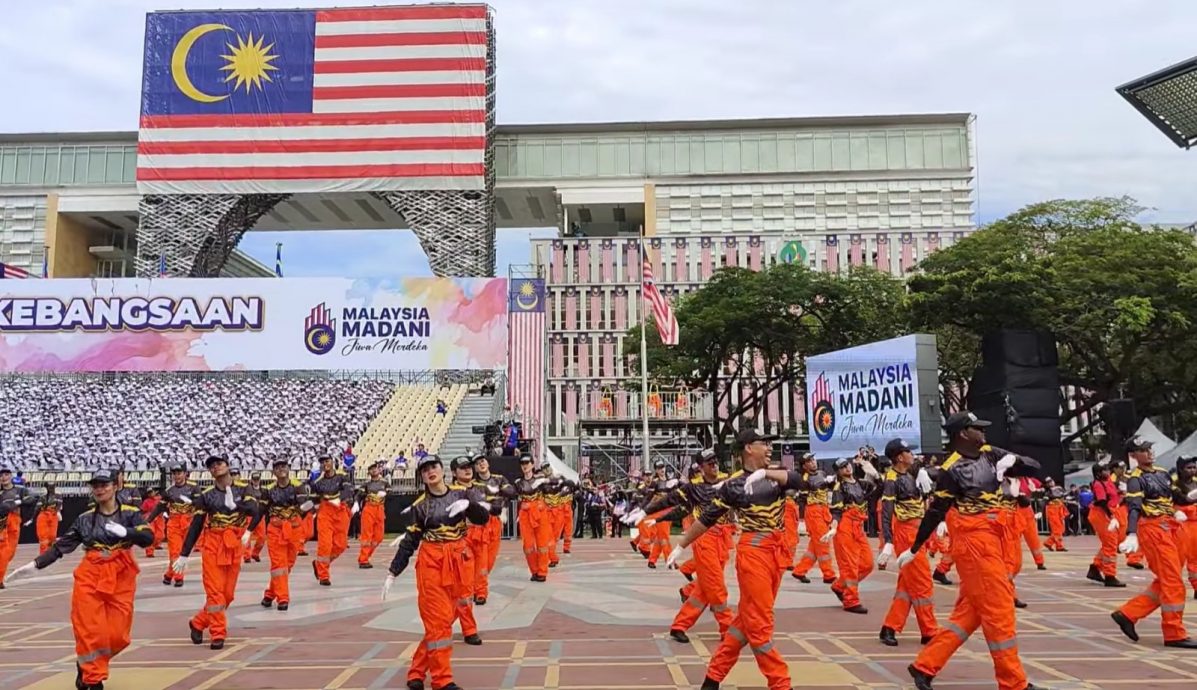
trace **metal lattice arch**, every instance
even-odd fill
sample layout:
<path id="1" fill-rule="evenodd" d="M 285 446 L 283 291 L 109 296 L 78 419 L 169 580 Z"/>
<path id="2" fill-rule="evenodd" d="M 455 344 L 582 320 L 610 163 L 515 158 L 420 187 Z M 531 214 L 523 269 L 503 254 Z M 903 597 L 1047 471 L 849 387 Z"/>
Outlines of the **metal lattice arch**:
<path id="1" fill-rule="evenodd" d="M 245 233 L 291 194 L 149 194 L 140 197 L 135 268 L 139 277 L 216 277 Z M 405 220 L 427 254 L 432 272 L 438 276 L 493 276 L 496 269 L 495 229 L 495 35 L 492 16 L 488 11 L 486 21 L 488 55 L 486 80 L 485 171 L 483 190 L 410 190 L 400 189 L 371 192 Z"/>

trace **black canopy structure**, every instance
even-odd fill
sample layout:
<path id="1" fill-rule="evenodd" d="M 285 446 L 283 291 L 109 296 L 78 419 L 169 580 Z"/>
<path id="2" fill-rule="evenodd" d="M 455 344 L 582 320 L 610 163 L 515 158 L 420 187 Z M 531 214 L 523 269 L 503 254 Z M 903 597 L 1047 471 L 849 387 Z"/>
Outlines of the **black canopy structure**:
<path id="1" fill-rule="evenodd" d="M 1189 149 L 1197 142 L 1197 56 L 1120 86 L 1115 90 L 1180 148 Z"/>

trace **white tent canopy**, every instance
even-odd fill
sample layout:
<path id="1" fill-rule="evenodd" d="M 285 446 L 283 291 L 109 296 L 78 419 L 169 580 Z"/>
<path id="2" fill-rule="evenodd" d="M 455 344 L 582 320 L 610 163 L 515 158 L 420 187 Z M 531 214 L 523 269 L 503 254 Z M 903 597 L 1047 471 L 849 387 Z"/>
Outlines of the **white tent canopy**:
<path id="1" fill-rule="evenodd" d="M 1162 468 L 1171 469 L 1175 467 L 1178 459 L 1182 457 L 1192 457 L 1197 456 L 1197 432 L 1195 432 L 1165 453 L 1156 452 L 1155 464 Z"/>
<path id="2" fill-rule="evenodd" d="M 1177 443 L 1162 432 L 1150 420 L 1145 418 L 1135 435 L 1147 441 L 1153 443 L 1153 449 L 1157 458 L 1167 453 L 1177 446 Z"/>
<path id="3" fill-rule="evenodd" d="M 575 483 L 579 483 L 579 475 L 575 470 L 569 467 L 559 458 L 544 443 L 544 457 L 552 468 L 554 475 L 562 476 Z"/>

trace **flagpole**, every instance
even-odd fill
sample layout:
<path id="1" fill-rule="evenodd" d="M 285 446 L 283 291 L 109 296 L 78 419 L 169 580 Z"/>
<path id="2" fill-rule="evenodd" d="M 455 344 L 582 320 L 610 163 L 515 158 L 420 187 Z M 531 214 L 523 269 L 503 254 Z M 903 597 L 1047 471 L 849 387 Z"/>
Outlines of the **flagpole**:
<path id="1" fill-rule="evenodd" d="M 539 428 L 539 443 L 541 447 L 541 462 L 546 464 L 548 460 L 547 437 L 547 413 L 550 408 L 549 401 L 548 375 L 549 365 L 549 342 L 547 333 L 550 316 L 546 308 L 544 316 L 544 327 L 541 334 L 542 344 L 542 383 L 540 393 L 542 399 L 538 422 Z M 542 290 L 541 301 L 542 308 L 547 307 L 547 279 L 541 283 Z M 540 255 L 538 246 L 537 253 L 536 278 L 544 278 L 543 268 L 544 264 L 539 261 Z"/>
<path id="2" fill-rule="evenodd" d="M 646 321 L 646 304 L 647 304 L 643 274 L 643 263 L 648 260 L 643 226 L 640 226 L 640 245 L 642 262 L 641 271 L 640 302 L 640 322 L 641 328 L 640 351 L 641 385 L 642 443 L 642 471 L 646 473 L 650 470 L 649 416 L 648 395 Z"/>

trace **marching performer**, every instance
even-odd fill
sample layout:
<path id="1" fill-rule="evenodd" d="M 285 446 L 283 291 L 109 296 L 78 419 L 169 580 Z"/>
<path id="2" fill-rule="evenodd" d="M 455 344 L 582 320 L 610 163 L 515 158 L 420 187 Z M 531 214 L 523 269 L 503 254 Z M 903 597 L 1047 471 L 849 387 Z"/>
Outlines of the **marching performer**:
<path id="1" fill-rule="evenodd" d="M 39 544 L 39 553 L 45 553 L 51 546 L 57 538 L 59 528 L 62 517 L 62 507 L 63 503 L 61 497 L 57 495 L 55 484 L 48 482 L 45 486 L 46 493 L 38 498 L 36 506 L 37 513 L 36 522 L 36 532 Z"/>
<path id="2" fill-rule="evenodd" d="M 1127 476 L 1130 469 L 1125 461 L 1117 461 L 1112 465 L 1111 479 L 1116 485 L 1123 498 L 1119 506 L 1119 517 L 1120 527 L 1117 541 L 1120 545 L 1127 535 L 1128 507 L 1125 498 L 1127 490 Z M 1145 566 L 1144 552 L 1140 550 L 1125 554 L 1127 567 L 1137 570 L 1143 570 Z M 1135 451 L 1133 447 L 1137 440 L 1133 438 L 1127 441 L 1125 449 L 1128 456 Z"/>
<path id="3" fill-rule="evenodd" d="M 480 535 L 477 531 L 482 525 L 475 523 L 467 526 L 465 543 L 467 548 L 461 566 L 462 576 L 466 584 L 465 591 L 456 599 L 456 617 L 460 622 L 464 641 L 470 645 L 481 645 L 482 641 L 478 633 L 478 627 L 473 612 L 473 594 L 477 570 L 477 552 L 473 549 Z M 469 456 L 460 456 L 451 461 L 450 465 L 453 476 L 449 489 L 465 492 L 471 501 L 478 503 L 484 502 L 483 494 L 476 489 L 474 483 L 473 462 Z"/>
<path id="4" fill-rule="evenodd" d="M 372 569 L 371 557 L 381 544 L 385 533 L 385 506 L 389 484 L 383 476 L 385 461 L 380 460 L 374 463 L 368 468 L 369 478 L 358 490 L 357 505 L 361 505 L 360 530 L 359 538 L 360 546 L 358 557 L 359 569 Z"/>
<path id="5" fill-rule="evenodd" d="M 0 466 L 0 590 L 5 588 L 4 580 L 7 568 L 15 554 L 19 542 L 22 523 L 22 507 L 32 507 L 37 499 L 30 495 L 26 487 L 13 484 L 13 469 L 7 466 Z"/>
<path id="6" fill-rule="evenodd" d="M 810 583 L 807 574 L 811 568 L 817 564 L 822 573 L 824 584 L 833 584 L 838 578 L 832 563 L 831 547 L 829 541 L 823 539 L 829 529 L 832 518 L 830 508 L 830 490 L 834 482 L 818 468 L 817 460 L 813 454 L 808 453 L 802 458 L 801 471 L 803 480 L 813 487 L 808 491 L 799 491 L 799 497 L 804 497 L 805 509 L 802 520 L 808 532 L 808 545 L 802 557 L 793 567 L 792 573 L 793 577 L 804 583 Z"/>
<path id="7" fill-rule="evenodd" d="M 233 481 L 227 459 L 211 455 L 204 464 L 213 478 L 213 486 L 204 489 L 196 498 L 193 505 L 198 514 L 193 518 L 180 555 L 171 568 L 180 577 L 185 571 L 192 551 L 202 532 L 206 530 L 202 546 L 202 581 L 206 596 L 205 605 L 188 623 L 192 644 L 202 644 L 205 629 L 211 633 L 210 649 L 222 650 L 227 634 L 226 611 L 234 599 L 244 551 L 252 534 L 246 529 L 250 521 L 259 511 L 258 503 L 249 491 L 247 484 Z"/>
<path id="8" fill-rule="evenodd" d="M 1167 471 L 1154 466 L 1152 443 L 1135 438 L 1128 443 L 1129 457 L 1137 465 L 1127 476 L 1127 537 L 1120 545 L 1120 551 L 1129 554 L 1143 550 L 1154 578 L 1147 591 L 1134 597 L 1110 616 L 1128 638 L 1136 642 L 1140 639 L 1134 625 L 1159 608 L 1165 647 L 1197 649 L 1197 640 L 1190 639 L 1183 623 L 1186 592 L 1181 570 L 1181 557 L 1174 534 L 1175 522 L 1173 500 L 1173 482 Z M 1197 500 L 1197 489 L 1184 497 L 1189 500 Z"/>
<path id="9" fill-rule="evenodd" d="M 480 454 L 474 457 L 475 486 L 488 496 L 493 508 L 487 524 L 478 528 L 482 532 L 476 539 L 476 555 L 478 567 L 475 579 L 474 603 L 480 606 L 486 604 L 489 594 L 489 574 L 494 568 L 502 539 L 503 525 L 507 524 L 507 497 L 514 493 L 510 483 L 504 476 L 490 473 L 488 457 Z"/>
<path id="10" fill-rule="evenodd" d="M 1115 483 L 1111 479 L 1110 465 L 1099 461 L 1093 465 L 1094 480 L 1091 485 L 1093 499 L 1088 512 L 1088 520 L 1100 542 L 1100 550 L 1088 568 L 1087 578 L 1110 587 L 1127 587 L 1117 577 L 1119 536 L 1122 525 L 1120 518 L 1122 497 Z"/>
<path id="11" fill-rule="evenodd" d="M 297 559 L 299 547 L 302 541 L 303 516 L 314 510 L 314 505 L 308 494 L 307 487 L 299 480 L 290 476 L 290 463 L 284 458 L 276 458 L 272 464 L 273 482 L 261 491 L 259 511 L 253 523 L 265 522 L 268 556 L 270 563 L 269 582 L 260 605 L 269 608 L 277 603 L 277 611 L 288 611 L 290 599 L 289 575 Z"/>
<path id="12" fill-rule="evenodd" d="M 548 548 L 548 568 L 555 568 L 559 563 L 557 544 L 565 527 L 564 522 L 563 506 L 566 500 L 563 491 L 564 482 L 562 478 L 554 476 L 551 466 L 545 461 L 540 468 L 540 473 L 546 482 L 543 486 L 543 493 L 547 516 L 550 526 L 550 536 Z"/>
<path id="13" fill-rule="evenodd" d="M 648 567 L 655 569 L 658 558 L 666 557 L 670 553 L 671 543 L 670 539 L 672 526 L 672 521 L 659 521 L 650 526 L 641 526 L 641 536 L 644 540 L 644 529 L 648 530 L 648 543 L 651 547 L 648 559 Z M 668 478 L 666 470 L 666 465 L 663 461 L 659 460 L 654 463 L 654 474 L 645 484 L 643 495 L 643 504 L 647 505 L 662 499 L 678 485 L 677 480 Z"/>
<path id="14" fill-rule="evenodd" d="M 86 553 L 74 571 L 74 582 L 71 600 L 71 622 L 76 644 L 77 668 L 75 688 L 86 690 L 102 690 L 104 681 L 108 679 L 110 660 L 130 645 L 137 577 L 140 570 L 130 549 L 147 547 L 154 538 L 139 509 L 118 503 L 115 497 L 114 474 L 107 470 L 93 472 L 90 482 L 94 506 L 80 515 L 64 535 L 34 560 L 13 572 L 10 582 L 47 567 L 82 546 Z"/>
<path id="15" fill-rule="evenodd" d="M 177 463 L 170 466 L 171 484 L 164 490 L 162 498 L 147 519 L 151 522 L 164 514 L 168 514 L 166 533 L 168 560 L 162 583 L 167 586 L 183 587 L 184 573 L 173 569 L 174 564 L 182 553 L 183 545 L 190 528 L 192 519 L 196 512 L 194 502 L 200 491 L 198 485 L 188 480 L 186 468 L 181 464 Z"/>
<path id="16" fill-rule="evenodd" d="M 842 458 L 835 461 L 834 466 L 837 476 L 833 490 L 831 506 L 832 520 L 829 531 L 822 538 L 833 541 L 840 577 L 830 588 L 841 602 L 845 611 L 860 614 L 867 614 L 867 608 L 862 605 L 859 596 L 859 583 L 871 573 L 874 565 L 870 546 L 863 527 L 868 518 L 868 504 L 879 488 L 877 484 L 877 471 L 867 459 L 858 456 L 853 460 Z"/>
<path id="17" fill-rule="evenodd" d="M 721 483 L 714 496 L 669 555 L 667 566 L 675 563 L 683 550 L 724 519 L 730 511 L 736 510 L 743 531 L 736 547 L 736 569 L 740 598 L 736 613 L 712 658 L 700 690 L 717 690 L 736 662 L 743 647 L 749 646 L 770 690 L 789 690 L 791 686 L 788 666 L 773 643 L 774 607 L 782 576 L 787 564 L 782 529 L 785 491 L 815 488 L 795 472 L 767 469 L 771 452 L 769 443 L 777 437 L 760 435 L 752 428 L 737 433 L 736 444 L 743 468 Z"/>
<path id="18" fill-rule="evenodd" d="M 384 582 L 382 595 L 385 600 L 396 578 L 407 568 L 412 556 L 418 551 L 416 562 L 417 598 L 419 613 L 424 626 L 424 635 L 413 657 L 407 677 L 407 689 L 424 690 L 425 675 L 431 675 L 433 690 L 462 690 L 453 682 L 451 665 L 452 627 L 460 599 L 469 595 L 472 585 L 466 574 L 466 562 L 471 556 L 466 540 L 467 522 L 484 525 L 490 518 L 489 504 L 479 501 L 475 492 L 449 486 L 444 479 L 441 460 L 433 454 L 418 459 L 416 471 L 425 484 L 425 490 L 414 502 L 410 511 L 411 522 L 401 540 Z"/>
<path id="19" fill-rule="evenodd" d="M 331 586 L 331 564 L 348 548 L 348 532 L 351 515 L 350 504 L 356 491 L 351 478 L 346 472 L 337 468 L 332 457 L 326 455 L 320 458 L 321 475 L 309 483 L 312 494 L 320 499 L 316 524 L 317 534 L 317 557 L 312 561 L 314 575 L 321 586 Z"/>
<path id="20" fill-rule="evenodd" d="M 697 621 L 708 607 L 716 619 L 721 636 L 725 634 L 732 623 L 733 614 L 727 602 L 728 593 L 724 577 L 724 570 L 729 559 L 732 545 L 732 531 L 726 514 L 693 541 L 693 560 L 697 579 L 679 590 L 683 603 L 670 626 L 670 637 L 681 643 L 690 643 L 687 632 Z M 720 471 L 718 457 L 713 449 L 705 449 L 698 455 L 697 462 L 700 469 L 696 475 L 663 498 L 649 504 L 644 509 L 624 518 L 627 524 L 642 521 L 646 523 L 655 523 L 654 515 L 668 511 L 677 506 L 685 506 L 695 521 L 710 504 L 716 493 L 716 485 L 728 479 L 728 475 Z"/>
<path id="21" fill-rule="evenodd" d="M 1034 562 L 1038 570 L 1046 570 L 1044 557 L 1038 529 L 1038 521 L 1043 515 L 1034 511 L 1033 504 L 1034 499 L 1044 494 L 1043 485 L 1037 478 L 1019 478 L 1020 487 L 1017 502 L 1018 527 L 1022 537 L 1031 553 Z M 1021 543 L 1018 547 L 1021 553 Z"/>
<path id="22" fill-rule="evenodd" d="M 265 520 L 255 520 L 248 529 L 252 535 L 250 545 L 245 551 L 243 557 L 243 563 L 260 562 L 260 553 L 266 545 L 267 539 L 266 533 L 267 525 Z M 247 490 L 259 503 L 262 498 L 262 489 L 260 472 L 251 472 Z"/>
<path id="23" fill-rule="evenodd" d="M 1190 498 L 1190 494 L 1197 490 L 1197 456 L 1178 459 L 1174 480 L 1173 499 L 1176 512 L 1174 518 L 1179 524 L 1177 539 L 1183 562 L 1186 566 L 1189 583 L 1194 591 L 1194 598 L 1197 599 L 1197 498 Z"/>
<path id="24" fill-rule="evenodd" d="M 545 478 L 536 476 L 533 459 L 526 455 L 520 458 L 519 463 L 522 477 L 515 482 L 508 491 L 508 498 L 519 496 L 519 526 L 523 548 L 531 576 L 531 582 L 546 582 L 549 562 L 549 542 L 551 538 L 551 525 L 544 498 Z"/>
<path id="25" fill-rule="evenodd" d="M 929 474 L 923 468 L 912 474 L 914 457 L 910 447 L 902 439 L 895 439 L 886 444 L 884 453 L 892 464 L 885 476 L 883 488 L 881 529 L 886 543 L 877 559 L 879 563 L 887 562 L 894 557 L 896 549 L 899 553 L 912 547 L 925 511 L 924 497 L 933 488 Z M 899 570 L 895 594 L 880 632 L 880 641 L 887 646 L 898 646 L 896 635 L 902 632 L 912 607 L 920 630 L 922 644 L 926 644 L 938 631 L 933 602 L 934 585 L 931 578 L 931 569 L 925 554 L 919 553 L 909 565 Z"/>
<path id="26" fill-rule="evenodd" d="M 1007 478 L 1031 475 L 1039 471 L 1038 462 L 1031 458 L 1014 455 L 986 444 L 984 430 L 989 424 L 966 410 L 950 415 L 944 426 L 952 453 L 944 463 L 937 479 L 932 502 L 923 519 L 911 547 L 898 556 L 898 568 L 906 568 L 945 517 L 952 520 L 953 555 L 960 575 L 960 592 L 951 616 L 908 668 L 918 690 L 931 690 L 933 679 L 977 628 L 982 628 L 993 661 L 999 690 L 1043 690 L 1028 682 L 1018 654 L 1013 584 L 1009 577 L 1004 555 L 1007 539 L 1007 523 L 1013 516 L 1003 507 L 1002 488 Z"/>
<path id="27" fill-rule="evenodd" d="M 1058 552 L 1067 552 L 1063 539 L 1068 512 L 1067 503 L 1067 493 L 1064 488 L 1057 485 L 1052 477 L 1048 477 L 1043 480 L 1048 502 L 1045 507 L 1045 514 L 1048 520 L 1049 536 L 1045 544 L 1046 549 Z"/>
<path id="28" fill-rule="evenodd" d="M 162 501 L 155 488 L 151 487 L 146 489 L 144 499 L 141 504 L 140 509 L 149 524 L 154 535 L 154 540 L 145 550 L 146 558 L 153 558 L 157 550 L 165 539 L 165 518 L 159 515 L 152 520 L 148 518 Z"/>
<path id="29" fill-rule="evenodd" d="M 117 468 L 115 473 L 116 499 L 120 504 L 130 506 L 139 510 L 144 499 L 143 493 L 141 489 L 134 485 L 126 485 L 125 480 L 125 472 L 123 468 Z"/>

